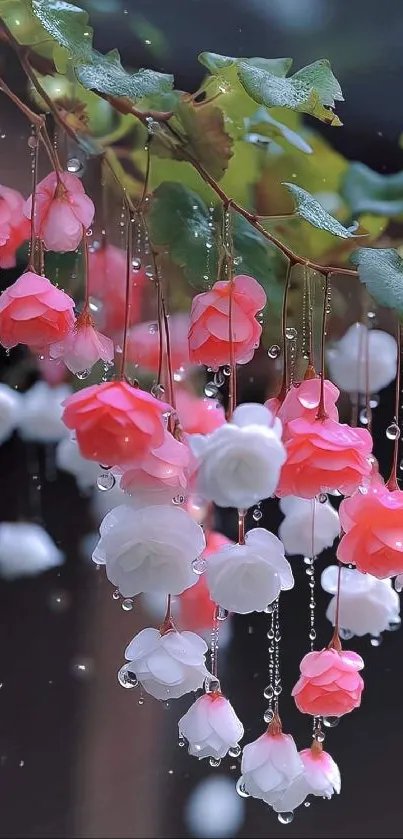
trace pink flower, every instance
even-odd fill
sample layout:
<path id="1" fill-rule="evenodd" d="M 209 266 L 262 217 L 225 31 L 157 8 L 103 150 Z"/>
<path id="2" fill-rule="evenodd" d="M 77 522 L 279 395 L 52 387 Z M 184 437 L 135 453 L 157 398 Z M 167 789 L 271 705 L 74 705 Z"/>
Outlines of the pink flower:
<path id="1" fill-rule="evenodd" d="M 121 489 L 132 495 L 145 495 L 148 499 L 150 495 L 155 495 L 156 503 L 169 503 L 176 494 L 182 494 L 187 486 L 187 470 L 190 460 L 190 452 L 188 446 L 176 439 L 166 430 L 162 444 L 148 453 L 140 465 L 134 468 L 130 468 L 123 473 L 120 484 Z M 161 492 L 167 489 L 166 498 L 159 500 Z"/>
<path id="2" fill-rule="evenodd" d="M 126 290 L 126 252 L 112 245 L 107 246 L 89 250 L 89 284 L 90 294 L 103 304 L 103 311 L 102 325 L 108 335 L 123 332 L 125 318 Z M 142 290 L 148 282 L 144 268 L 133 269 L 131 281 L 130 322 L 135 323 L 139 320 L 141 311 Z"/>
<path id="3" fill-rule="evenodd" d="M 259 344 L 262 328 L 254 316 L 266 305 L 266 294 L 254 278 L 242 275 L 234 278 L 233 285 L 228 281 L 217 281 L 210 291 L 195 296 L 192 302 L 189 333 L 189 353 L 191 362 L 208 366 L 216 369 L 220 366 L 230 363 L 231 357 L 229 335 L 230 297 L 232 289 L 232 302 L 231 313 L 234 362 L 242 364 L 250 361 Z"/>
<path id="4" fill-rule="evenodd" d="M 286 441 L 288 434 L 288 423 L 296 419 L 304 419 L 308 421 L 315 421 L 320 399 L 320 377 L 308 379 L 296 385 L 292 385 L 282 402 L 276 397 L 267 400 L 265 405 L 275 416 L 279 417 L 283 425 L 283 441 Z M 331 381 L 325 380 L 324 385 L 324 393 L 325 411 L 330 419 L 338 421 L 339 415 L 335 402 L 339 399 L 340 392 Z"/>
<path id="5" fill-rule="evenodd" d="M 353 493 L 358 487 L 364 478 L 371 473 L 371 465 L 369 459 L 372 449 L 372 437 L 366 429 L 353 428 L 332 419 L 309 421 L 303 418 L 293 420 L 287 424 L 287 438 L 285 443 L 287 459 L 282 469 L 276 493 L 279 497 L 289 495 L 310 499 L 321 493 L 330 490 L 337 490 L 346 495 Z"/>
<path id="6" fill-rule="evenodd" d="M 225 423 L 225 412 L 221 405 L 218 404 L 215 399 L 207 398 L 200 398 L 183 389 L 176 390 L 176 406 L 179 419 L 184 432 L 190 434 L 209 434 Z"/>
<path id="7" fill-rule="evenodd" d="M 302 660 L 300 666 L 301 675 L 292 692 L 298 709 L 302 712 L 316 716 L 334 716 L 338 717 L 350 712 L 359 706 L 361 701 L 361 695 L 364 685 L 363 680 L 358 671 L 362 669 L 364 665 L 362 658 L 355 652 L 325 648 L 325 649 L 308 653 Z"/>
<path id="8" fill-rule="evenodd" d="M 41 351 L 52 343 L 64 339 L 74 327 L 74 301 L 63 291 L 52 285 L 49 280 L 31 271 L 27 271 L 2 293 L 0 300 L 0 343 L 7 348 L 11 348 L 20 343 L 27 344 L 33 351 Z"/>
<path id="9" fill-rule="evenodd" d="M 337 552 L 338 559 L 345 564 L 353 563 L 362 573 L 369 573 L 379 579 L 383 579 L 403 573 L 403 494 L 400 490 L 390 491 L 377 475 L 371 483 L 350 498 L 343 501 L 339 510 L 342 528 L 345 532 L 339 544 Z"/>
<path id="10" fill-rule="evenodd" d="M 30 229 L 30 224 L 24 213 L 25 198 L 16 190 L 4 186 L 0 186 L 0 268 L 7 269 L 16 266 L 16 251 L 25 240 L 29 239 Z"/>
<path id="11" fill-rule="evenodd" d="M 34 221 L 36 235 L 41 238 L 46 249 L 59 252 L 72 251 L 78 247 L 83 235 L 83 229 L 89 228 L 93 220 L 94 214 L 94 205 L 92 201 L 85 193 L 82 183 L 74 174 L 66 172 L 58 173 L 52 172 L 37 184 L 35 196 L 35 217 Z M 25 215 L 31 219 L 32 205 L 32 195 L 25 204 Z"/>
<path id="12" fill-rule="evenodd" d="M 75 374 L 81 371 L 90 371 L 95 363 L 100 360 L 109 364 L 113 363 L 114 353 L 114 346 L 113 341 L 96 330 L 91 317 L 87 312 L 83 312 L 77 320 L 73 331 L 68 335 L 66 339 L 51 346 L 49 351 L 51 359 L 62 359 L 70 371 Z"/>
<path id="13" fill-rule="evenodd" d="M 155 371 L 159 369 L 159 353 L 160 339 L 158 325 L 155 321 L 136 324 L 130 331 L 128 345 L 128 359 L 142 367 Z M 177 313 L 169 317 L 170 346 L 172 370 L 175 371 L 190 365 L 188 340 L 189 318 L 187 314 Z M 165 347 L 165 335 L 163 329 L 163 347 Z"/>
<path id="14" fill-rule="evenodd" d="M 122 381 L 114 381 L 88 387 L 74 394 L 64 401 L 64 411 L 62 419 L 67 427 L 75 431 L 78 444 L 83 457 L 110 466 L 136 462 L 140 463 L 151 449 L 163 444 L 165 428 L 162 415 L 172 410 L 169 405 L 156 399 L 150 394 L 138 388 L 134 388 Z"/>
<path id="15" fill-rule="evenodd" d="M 307 784 L 309 793 L 327 798 L 331 798 L 334 792 L 340 794 L 341 784 L 341 780 L 339 768 L 329 753 L 323 750 L 320 744 L 315 740 L 312 747 L 299 752 L 300 757 L 304 766 L 304 779 Z"/>

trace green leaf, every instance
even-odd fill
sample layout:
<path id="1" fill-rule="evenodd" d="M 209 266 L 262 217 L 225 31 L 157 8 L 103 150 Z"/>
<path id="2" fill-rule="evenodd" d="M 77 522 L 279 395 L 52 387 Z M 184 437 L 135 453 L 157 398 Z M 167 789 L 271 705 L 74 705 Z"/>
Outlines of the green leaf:
<path id="1" fill-rule="evenodd" d="M 259 142 L 264 141 L 267 137 L 271 140 L 279 141 L 283 140 L 303 152 L 311 154 L 313 150 L 311 146 L 306 142 L 302 136 L 285 125 L 272 117 L 265 108 L 261 107 L 256 112 L 254 116 L 245 120 L 245 127 L 250 132 L 257 132 L 248 135 L 244 138 L 252 142 Z"/>
<path id="2" fill-rule="evenodd" d="M 335 101 L 343 101 L 341 88 L 331 69 L 330 64 L 326 59 L 319 60 L 301 69 L 291 77 L 285 78 L 285 74 L 291 65 L 289 59 L 278 59 L 275 65 L 267 59 L 236 59 L 203 52 L 198 59 L 213 73 L 223 77 L 235 68 L 240 83 L 251 98 L 259 104 L 269 108 L 276 107 L 288 108 L 312 115 L 323 121 L 335 126 L 341 125 L 339 118 L 331 111 L 335 106 Z"/>
<path id="3" fill-rule="evenodd" d="M 143 98 L 170 91 L 173 83 L 173 76 L 166 74 L 162 74 L 152 70 L 144 69 L 134 73 L 126 72 L 121 63 L 119 52 L 115 49 L 105 55 L 93 50 L 88 61 L 83 62 L 79 61 L 76 65 L 75 70 L 78 79 L 82 85 L 88 89 L 114 96 L 126 96 L 136 102 Z"/>
<path id="4" fill-rule="evenodd" d="M 218 107 L 209 105 L 196 107 L 191 103 L 182 100 L 176 109 L 174 125 L 183 138 L 183 145 L 170 136 L 153 138 L 153 152 L 162 157 L 172 156 L 177 160 L 186 160 L 183 147 L 198 161 L 215 180 L 220 180 L 225 172 L 233 153 L 233 140 L 225 131 L 223 113 Z"/>
<path id="5" fill-rule="evenodd" d="M 363 213 L 369 213 L 377 215 L 395 216 L 403 213 L 403 172 L 387 175 L 379 174 L 360 162 L 350 164 L 341 186 L 341 194 L 350 207 L 352 214 L 357 215 Z"/>
<path id="6" fill-rule="evenodd" d="M 341 238 L 347 239 L 354 236 L 354 232 L 348 229 L 326 211 L 319 202 L 310 193 L 298 186 L 290 183 L 283 183 L 294 199 L 296 206 L 296 212 L 305 220 L 318 229 L 326 231 Z"/>
<path id="7" fill-rule="evenodd" d="M 33 12 L 43 27 L 57 43 L 68 51 L 69 55 L 75 58 L 84 58 L 90 54 L 91 50 L 93 30 L 88 25 L 89 15 L 80 8 L 63 0 L 32 0 L 32 8 Z"/>
<path id="8" fill-rule="evenodd" d="M 364 284 L 375 301 L 381 305 L 394 309 L 401 315 L 403 314 L 403 261 L 398 252 L 392 248 L 379 249 L 375 248 L 359 248 L 351 256 L 351 263 L 357 267 L 360 281 Z"/>
<path id="9" fill-rule="evenodd" d="M 233 215 L 233 240 L 235 260 L 239 262 L 236 266 L 237 273 L 253 276 L 263 287 L 267 295 L 268 305 L 272 313 L 279 314 L 281 310 L 283 293 L 283 284 L 285 272 L 285 261 L 278 249 L 273 246 L 243 217 L 238 214 Z"/>

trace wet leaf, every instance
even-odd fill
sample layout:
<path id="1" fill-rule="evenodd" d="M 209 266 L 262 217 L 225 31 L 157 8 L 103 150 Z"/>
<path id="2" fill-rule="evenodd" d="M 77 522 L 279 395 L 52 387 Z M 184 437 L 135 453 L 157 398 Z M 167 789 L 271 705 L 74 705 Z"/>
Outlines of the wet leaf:
<path id="1" fill-rule="evenodd" d="M 352 214 L 369 213 L 378 215 L 395 216 L 403 213 L 403 172 L 386 175 L 381 174 L 372 170 L 362 163 L 357 162 L 350 164 L 341 185 L 341 194 L 350 207 Z"/>
<path id="2" fill-rule="evenodd" d="M 326 211 L 318 200 L 317 200 L 307 191 L 296 185 L 288 183 L 283 183 L 294 199 L 298 215 L 305 220 L 318 229 L 326 231 L 343 239 L 352 238 L 355 232 L 348 229 Z"/>
<path id="3" fill-rule="evenodd" d="M 176 116 L 179 120 L 182 128 L 185 133 L 185 142 L 187 149 L 209 173 L 215 180 L 219 180 L 226 170 L 233 153 L 232 149 L 233 141 L 225 130 L 223 112 L 217 107 L 209 105 L 196 107 L 189 103 L 182 101 L 176 111 Z"/>
<path id="4" fill-rule="evenodd" d="M 76 75 L 81 84 L 88 89 L 114 96 L 125 96 L 136 102 L 146 97 L 151 97 L 171 90 L 173 79 L 171 75 L 159 73 L 148 69 L 143 69 L 132 73 L 125 70 L 121 63 L 119 52 L 115 49 L 105 55 L 93 50 L 88 61 L 78 61 L 75 66 Z"/>
<path id="5" fill-rule="evenodd" d="M 258 140 L 267 138 L 278 142 L 285 141 L 299 150 L 308 154 L 312 153 L 313 149 L 305 140 L 302 136 L 271 116 L 266 109 L 262 107 L 257 110 L 253 117 L 245 120 L 245 127 L 250 134 L 244 138 L 252 142 L 256 133 Z"/>
<path id="6" fill-rule="evenodd" d="M 403 261 L 396 250 L 392 248 L 381 249 L 373 248 L 362 248 L 355 251 L 351 257 L 351 263 L 357 267 L 360 281 L 365 284 L 369 292 L 377 303 L 395 310 L 402 316 L 403 312 Z"/>

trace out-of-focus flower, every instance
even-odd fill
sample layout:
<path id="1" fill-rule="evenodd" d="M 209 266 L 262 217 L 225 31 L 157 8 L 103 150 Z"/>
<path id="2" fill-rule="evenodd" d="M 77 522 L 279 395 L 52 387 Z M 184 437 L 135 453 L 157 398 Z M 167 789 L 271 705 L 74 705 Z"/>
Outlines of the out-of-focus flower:
<path id="1" fill-rule="evenodd" d="M 40 381 L 32 386 L 23 396 L 20 415 L 18 419 L 18 432 L 24 440 L 47 444 L 48 443 L 55 443 L 67 436 L 68 432 L 62 420 L 62 403 L 71 393 L 71 388 L 66 385 L 61 385 L 52 389 L 46 382 Z"/>
<path id="2" fill-rule="evenodd" d="M 21 522 L 2 522 L 0 526 L 0 576 L 10 580 L 25 576 L 34 576 L 62 564 L 64 560 L 64 555 L 56 546 L 46 530 L 37 524 Z"/>
<path id="3" fill-rule="evenodd" d="M 357 570 L 341 568 L 341 593 L 339 607 L 339 625 L 348 632 L 358 636 L 362 636 L 368 633 L 376 637 L 389 628 L 394 628 L 400 624 L 400 599 L 389 578 L 380 580 L 368 573 L 364 574 Z M 321 580 L 322 588 L 332 595 L 336 595 L 339 570 L 338 566 L 329 566 L 322 573 Z M 332 596 L 326 612 L 327 619 L 335 626 L 336 602 L 336 596 Z"/>
<path id="4" fill-rule="evenodd" d="M 340 529 L 339 517 L 337 512 L 328 500 L 322 503 L 315 499 L 309 500 L 291 496 L 287 496 L 280 501 L 280 507 L 285 517 L 279 528 L 278 534 L 284 546 L 286 553 L 291 555 L 316 556 L 327 548 L 331 547 L 335 539 L 339 535 Z"/>
<path id="5" fill-rule="evenodd" d="M 69 473 L 75 477 L 78 487 L 82 490 L 87 490 L 96 485 L 97 478 L 100 473 L 100 467 L 95 462 L 82 457 L 76 441 L 71 438 L 65 438 L 58 443 L 56 451 L 56 464 L 59 469 Z"/>
<path id="6" fill-rule="evenodd" d="M 0 383 L 0 445 L 11 436 L 16 427 L 20 414 L 23 402 L 23 398 L 21 394 L 14 389 L 5 384 Z"/>
<path id="7" fill-rule="evenodd" d="M 29 236 L 30 232 L 30 224 L 24 213 L 25 200 L 21 194 L 16 190 L 0 185 L 0 268 L 6 269 L 15 267 L 16 263 L 16 251 Z"/>
<path id="8" fill-rule="evenodd" d="M 179 419 L 184 432 L 190 434 L 210 434 L 225 423 L 225 415 L 223 407 L 213 398 L 201 398 L 194 395 L 182 388 L 178 388 L 176 392 L 176 406 Z"/>
<path id="9" fill-rule="evenodd" d="M 129 333 L 128 346 L 128 358 L 132 362 L 150 370 L 157 371 L 159 366 L 160 338 L 158 324 L 154 322 L 144 322 L 133 326 Z M 184 313 L 177 313 L 170 316 L 169 321 L 170 349 L 172 370 L 176 371 L 190 366 L 188 340 L 189 316 Z M 163 332 L 163 346 L 165 346 L 165 337 Z"/>
<path id="10" fill-rule="evenodd" d="M 351 326 L 340 340 L 327 350 L 327 359 L 331 376 L 340 389 L 352 393 L 375 393 L 387 386 L 396 377 L 397 357 L 397 347 L 396 340 L 389 334 L 380 330 L 372 329 L 368 330 L 366 326 L 360 323 L 356 323 Z"/>

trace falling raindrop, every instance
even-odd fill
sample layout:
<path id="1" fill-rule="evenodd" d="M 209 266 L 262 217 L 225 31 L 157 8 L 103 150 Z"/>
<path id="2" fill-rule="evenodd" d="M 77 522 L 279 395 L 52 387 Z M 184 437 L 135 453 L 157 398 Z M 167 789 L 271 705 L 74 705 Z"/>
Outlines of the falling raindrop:
<path id="1" fill-rule="evenodd" d="M 253 516 L 252 516 L 254 521 L 257 522 L 261 520 L 263 515 L 262 511 L 261 511 L 258 506 L 253 512 Z"/>
<path id="2" fill-rule="evenodd" d="M 156 384 L 151 387 L 151 393 L 154 397 L 159 398 L 165 395 L 165 389 L 163 385 L 159 383 Z"/>
<path id="3" fill-rule="evenodd" d="M 274 691 L 272 685 L 268 685 L 264 690 L 263 694 L 264 698 L 269 699 L 267 700 L 272 700 L 274 695 Z"/>
<path id="4" fill-rule="evenodd" d="M 214 374 L 214 380 L 213 382 L 217 387 L 221 387 L 224 383 L 225 379 L 223 372 L 220 370 Z"/>
<path id="5" fill-rule="evenodd" d="M 150 334 L 155 334 L 159 331 L 158 328 L 158 324 L 154 322 L 149 324 L 148 330 Z"/>
<path id="6" fill-rule="evenodd" d="M 361 409 L 359 416 L 360 423 L 363 425 L 368 425 L 369 421 L 369 417 L 367 408 L 365 407 Z"/>
<path id="7" fill-rule="evenodd" d="M 221 689 L 219 680 L 213 675 L 208 675 L 204 682 L 204 686 L 205 692 L 209 694 L 214 693 L 218 693 Z"/>
<path id="8" fill-rule="evenodd" d="M 120 593 L 119 589 L 115 589 L 115 590 L 112 595 L 112 599 L 116 600 L 116 601 L 120 599 Z"/>
<path id="9" fill-rule="evenodd" d="M 372 394 L 370 397 L 369 401 L 369 405 L 371 409 L 378 407 L 380 401 L 380 397 L 379 394 Z"/>
<path id="10" fill-rule="evenodd" d="M 328 495 L 325 493 L 320 493 L 318 497 L 319 503 L 323 504 L 327 502 L 328 500 Z"/>
<path id="11" fill-rule="evenodd" d="M 318 727 L 317 729 L 316 727 L 313 733 L 313 736 L 316 741 L 320 743 L 323 743 L 325 739 L 325 734 L 322 729 Z"/>
<path id="12" fill-rule="evenodd" d="M 222 369 L 224 376 L 225 376 L 229 377 L 231 374 L 231 368 L 229 365 L 225 365 Z"/>

